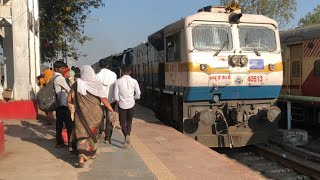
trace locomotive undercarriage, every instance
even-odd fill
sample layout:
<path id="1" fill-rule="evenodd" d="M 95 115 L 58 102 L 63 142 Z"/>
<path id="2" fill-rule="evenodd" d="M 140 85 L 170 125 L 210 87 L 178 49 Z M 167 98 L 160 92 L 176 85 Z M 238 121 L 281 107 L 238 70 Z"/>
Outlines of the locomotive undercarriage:
<path id="1" fill-rule="evenodd" d="M 272 104 L 274 104 L 274 100 L 262 100 L 260 101 L 226 101 L 215 104 L 211 104 L 206 102 L 191 102 L 183 104 L 184 110 L 183 132 L 190 137 L 207 146 L 212 147 L 238 147 L 265 142 L 269 136 L 276 132 L 277 127 L 277 122 L 280 117 L 280 109 Z"/>
<path id="2" fill-rule="evenodd" d="M 274 106 L 275 100 L 255 100 L 241 101 L 237 100 L 233 101 L 221 101 L 218 103 L 208 102 L 183 102 L 183 96 L 175 93 L 171 94 L 146 89 L 144 94 L 145 98 L 144 105 L 154 110 L 156 117 L 168 125 L 173 127 L 182 132 L 188 136 L 209 147 L 240 147 L 252 144 L 261 143 L 266 141 L 268 137 L 274 133 L 278 127 L 278 119 L 279 121 L 281 111 L 278 107 Z"/>

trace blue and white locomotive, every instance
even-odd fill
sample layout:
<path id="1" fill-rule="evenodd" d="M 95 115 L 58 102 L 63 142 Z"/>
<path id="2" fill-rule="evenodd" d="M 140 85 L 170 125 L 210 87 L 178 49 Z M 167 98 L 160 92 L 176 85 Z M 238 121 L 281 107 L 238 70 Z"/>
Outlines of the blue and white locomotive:
<path id="1" fill-rule="evenodd" d="M 141 87 L 143 95 L 141 103 L 153 110 L 159 119 L 172 126 L 203 144 L 212 147 L 238 147 L 263 142 L 277 129 L 277 121 L 281 112 L 279 108 L 273 105 L 280 93 L 283 79 L 283 68 L 278 28 L 277 22 L 271 19 L 261 15 L 242 14 L 235 6 L 226 7 L 213 7 L 209 6 L 199 10 L 196 14 L 184 18 L 167 26 L 148 37 L 148 42 L 124 51 L 122 63 L 132 65 L 133 71 L 133 77 L 137 79 Z"/>

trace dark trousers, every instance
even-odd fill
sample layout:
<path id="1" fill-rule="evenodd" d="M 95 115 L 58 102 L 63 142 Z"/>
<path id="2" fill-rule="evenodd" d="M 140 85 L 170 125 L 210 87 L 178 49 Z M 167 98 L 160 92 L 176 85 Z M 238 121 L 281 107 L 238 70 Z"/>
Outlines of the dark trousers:
<path id="1" fill-rule="evenodd" d="M 64 143 L 62 136 L 63 122 L 65 125 L 67 130 L 68 138 L 69 141 L 72 131 L 74 125 L 71 119 L 70 112 L 69 108 L 65 106 L 61 106 L 56 109 L 56 141 L 57 145 L 65 144 Z"/>
<path id="2" fill-rule="evenodd" d="M 103 106 L 104 112 L 104 118 L 102 124 L 106 125 L 103 127 L 102 125 L 102 132 L 104 129 L 105 137 L 105 141 L 110 141 L 113 131 L 113 127 L 112 120 L 108 114 L 109 112 L 110 114 L 109 110 L 107 110 L 105 106 Z M 112 108 L 115 109 L 115 103 L 111 103 Z"/>
<path id="3" fill-rule="evenodd" d="M 129 109 L 123 109 L 119 107 L 119 119 L 122 130 L 123 133 L 125 137 L 129 135 L 130 137 L 132 125 L 133 113 L 134 113 L 133 108 Z"/>

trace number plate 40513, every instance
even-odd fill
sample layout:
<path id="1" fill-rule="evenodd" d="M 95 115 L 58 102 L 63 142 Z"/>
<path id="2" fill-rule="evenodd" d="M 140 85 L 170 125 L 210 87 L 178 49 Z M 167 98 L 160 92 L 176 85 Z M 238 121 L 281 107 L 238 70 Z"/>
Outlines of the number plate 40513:
<path id="1" fill-rule="evenodd" d="M 251 85 L 260 85 L 264 84 L 267 80 L 267 76 L 264 74 L 259 74 L 255 75 L 248 75 L 247 80 L 248 84 Z"/>

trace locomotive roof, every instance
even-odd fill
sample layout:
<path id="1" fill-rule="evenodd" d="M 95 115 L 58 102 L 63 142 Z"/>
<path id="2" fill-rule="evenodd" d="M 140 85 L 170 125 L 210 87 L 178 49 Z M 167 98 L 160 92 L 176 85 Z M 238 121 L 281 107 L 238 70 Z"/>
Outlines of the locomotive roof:
<path id="1" fill-rule="evenodd" d="M 187 25 L 192 22 L 195 21 L 203 21 L 222 22 L 228 22 L 229 20 L 230 13 L 220 13 L 204 12 L 200 12 L 193 15 L 188 16 L 165 27 L 165 31 L 171 31 L 178 28 L 176 26 L 182 25 Z M 240 23 L 244 23 L 263 24 L 272 24 L 276 26 L 278 26 L 277 22 L 276 21 L 272 19 L 262 15 L 252 14 L 243 14 L 240 20 Z"/>
<path id="2" fill-rule="evenodd" d="M 188 23 L 194 21 L 215 21 L 228 22 L 229 20 L 230 13 L 220 13 L 204 12 L 200 12 L 193 15 L 186 17 L 186 21 L 188 21 Z M 252 14 L 242 14 L 242 16 L 240 20 L 240 23 L 255 23 L 272 24 L 277 25 L 277 23 L 276 21 L 272 19 L 262 15 Z"/>
<path id="3" fill-rule="evenodd" d="M 280 32 L 280 38 L 282 43 L 291 43 L 298 42 L 306 40 L 320 38 L 320 32 L 319 34 L 320 28 L 320 24 L 318 24 L 314 25 L 305 27 L 302 27 L 290 30 Z"/>
<path id="4" fill-rule="evenodd" d="M 229 22 L 229 19 L 230 13 L 223 13 L 203 12 L 198 12 L 198 13 L 186 17 L 173 23 L 168 25 L 162 29 L 152 34 L 148 37 L 148 41 L 157 49 L 161 51 L 164 47 L 163 37 L 165 33 L 174 31 L 178 29 L 180 29 L 189 25 L 189 23 L 196 21 L 201 21 L 222 22 Z M 262 15 L 250 14 L 243 14 L 241 18 L 240 19 L 240 23 L 244 23 L 263 24 L 271 24 L 277 27 L 278 25 L 276 21 L 272 19 Z"/>

